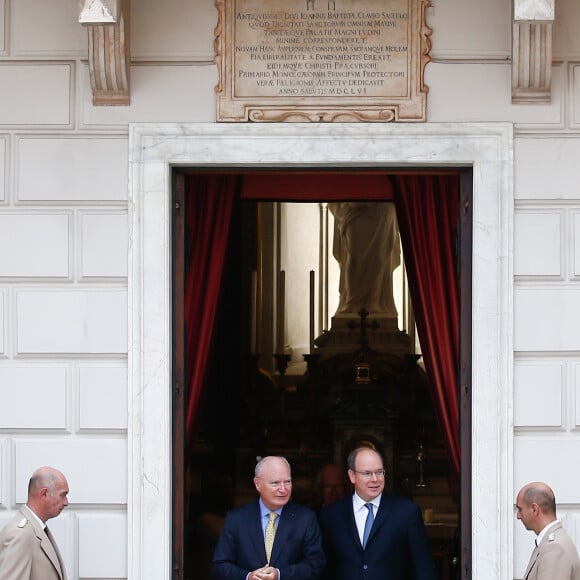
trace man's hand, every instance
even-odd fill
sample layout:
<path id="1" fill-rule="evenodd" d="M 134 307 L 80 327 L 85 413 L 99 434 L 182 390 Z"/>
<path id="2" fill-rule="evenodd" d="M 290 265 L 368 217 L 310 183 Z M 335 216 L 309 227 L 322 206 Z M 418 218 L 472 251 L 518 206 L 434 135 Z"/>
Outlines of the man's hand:
<path id="1" fill-rule="evenodd" d="M 264 566 L 250 573 L 248 580 L 278 580 L 278 572 L 276 568 L 268 566 Z"/>

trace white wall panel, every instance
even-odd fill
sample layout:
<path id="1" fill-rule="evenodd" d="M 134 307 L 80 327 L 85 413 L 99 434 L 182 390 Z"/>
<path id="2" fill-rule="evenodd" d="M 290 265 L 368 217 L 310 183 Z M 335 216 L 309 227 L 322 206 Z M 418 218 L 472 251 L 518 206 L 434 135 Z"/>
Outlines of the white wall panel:
<path id="1" fill-rule="evenodd" d="M 55 538 L 60 551 L 65 563 L 65 567 L 67 571 L 70 580 L 72 575 L 71 573 L 74 569 L 74 564 L 75 546 L 73 530 L 76 523 L 76 519 L 73 512 L 67 506 L 57 518 L 51 519 L 48 523 L 51 531 Z"/>
<path id="2" fill-rule="evenodd" d="M 522 579 L 531 554 L 534 548 L 534 541 L 536 536 L 533 532 L 526 530 L 523 524 L 514 516 L 514 579 Z M 513 493 L 517 494 L 519 488 Z"/>
<path id="3" fill-rule="evenodd" d="M 516 208 L 514 231 L 514 275 L 533 276 L 558 276 L 562 274 L 561 261 L 561 249 L 563 237 L 562 226 L 562 212 L 536 211 L 528 211 Z"/>
<path id="4" fill-rule="evenodd" d="M 552 96 L 550 105 L 511 105 L 511 63 L 445 63 L 431 62 L 425 67 L 425 82 L 429 87 L 427 102 L 427 120 L 433 122 L 508 121 L 530 126 L 544 125 L 553 129 L 561 128 L 563 120 L 562 103 L 562 67 L 552 67 Z"/>
<path id="5" fill-rule="evenodd" d="M 514 140 L 515 199 L 576 199 L 580 198 L 580 141 L 580 137 L 575 136 L 561 137 L 519 137 Z"/>
<path id="6" fill-rule="evenodd" d="M 565 388 L 564 379 L 564 369 L 562 364 L 544 362 L 518 361 L 514 366 L 514 426 L 519 427 L 545 426 L 558 427 L 562 426 L 563 392 Z"/>
<path id="7" fill-rule="evenodd" d="M 580 318 L 580 290 L 567 288 L 528 288 L 516 287 L 514 294 L 514 350 L 519 351 L 563 351 L 580 350 L 580 334 L 578 330 L 578 322 Z"/>
<path id="8" fill-rule="evenodd" d="M 12 38 L 13 53 L 18 56 L 29 55 L 40 55 L 44 56 L 63 55 L 86 56 L 88 52 L 88 39 L 86 29 L 78 23 L 78 2 L 67 0 L 52 0 L 48 1 L 28 0 L 18 0 L 11 2 Z"/>
<path id="9" fill-rule="evenodd" d="M 574 416 L 574 424 L 576 428 L 580 427 L 580 363 L 578 364 L 573 364 L 572 369 L 572 381 L 573 381 L 572 385 L 574 397 L 574 407 L 575 411 Z"/>
<path id="10" fill-rule="evenodd" d="M 575 57 L 580 56 L 580 3 L 576 0 L 556 0 L 555 5 L 555 19 L 553 27 L 553 54 L 555 59 Z"/>
<path id="11" fill-rule="evenodd" d="M 7 469 L 6 444 L 7 444 L 6 439 L 0 437 L 0 508 L 4 508 L 8 507 L 7 486 L 8 482 L 9 470 Z M 3 526 L 3 517 L 2 510 L 0 510 L 0 530 Z"/>
<path id="12" fill-rule="evenodd" d="M 0 215 L 0 276 L 5 277 L 66 277 L 69 273 L 69 214 L 34 214 L 10 213 Z"/>
<path id="13" fill-rule="evenodd" d="M 131 70 L 131 103 L 129 107 L 96 107 L 92 105 L 92 96 L 87 67 L 83 67 L 80 81 L 81 85 L 81 125 L 88 127 L 102 125 L 125 126 L 130 122 L 214 122 L 216 115 L 216 104 L 215 87 L 219 81 L 216 65 L 195 66 L 188 64 L 161 66 L 133 66 Z"/>
<path id="14" fill-rule="evenodd" d="M 83 277 L 107 276 L 112 277 L 127 277 L 128 252 L 128 227 L 127 214 L 94 214 L 88 213 L 81 216 L 81 273 Z"/>
<path id="15" fill-rule="evenodd" d="M 67 417 L 67 373 L 65 367 L 32 366 L 9 366 L 5 364 L 0 367 L 0 425 L 6 429 L 65 429 Z"/>
<path id="16" fill-rule="evenodd" d="M 6 46 L 7 41 L 5 33 L 6 27 L 6 0 L 0 0 L 0 55 L 5 55 L 7 51 L 7 44 Z"/>
<path id="17" fill-rule="evenodd" d="M 432 54 L 437 58 L 464 58 L 476 55 L 487 57 L 504 57 L 511 53 L 511 28 L 510 24 L 511 8 L 511 0 L 490 0 L 490 2 L 482 3 L 475 0 L 447 0 L 443 2 L 432 2 L 433 7 L 427 12 L 427 24 L 434 30 L 431 37 L 433 44 Z M 477 21 L 477 26 L 472 25 Z"/>
<path id="18" fill-rule="evenodd" d="M 78 137 L 80 138 L 20 137 L 17 142 L 18 158 L 18 173 L 17 194 L 18 200 L 35 201 L 122 201 L 127 199 L 127 168 L 128 162 L 127 139 L 123 138 Z"/>
<path id="19" fill-rule="evenodd" d="M 127 519 L 125 514 L 92 514 L 79 513 L 78 518 L 79 567 L 79 578 L 97 578 L 101 579 L 112 578 L 127 578 Z"/>
<path id="20" fill-rule="evenodd" d="M 5 323 L 8 319 L 8 318 L 5 312 L 8 299 L 7 294 L 5 289 L 0 289 L 0 354 L 6 354 L 5 346 L 6 344 L 5 340 L 5 336 L 7 332 L 6 324 Z"/>
<path id="21" fill-rule="evenodd" d="M 580 504 L 580 488 L 578 484 L 580 477 L 580 462 L 576 460 L 580 455 L 580 438 L 572 439 L 568 438 L 535 436 L 531 437 L 516 434 L 514 438 L 514 455 L 517 459 L 514 464 L 514 486 L 515 494 L 525 484 L 534 481 L 545 481 L 551 486 L 555 494 L 557 503 L 566 504 Z"/>
<path id="22" fill-rule="evenodd" d="M 132 55 L 134 59 L 149 60 L 153 58 L 167 60 L 199 58 L 212 60 L 214 52 L 214 30 L 217 23 L 217 11 L 213 0 L 165 0 L 161 3 L 157 0 L 141 0 L 133 2 L 134 6 L 131 16 L 131 33 Z M 170 31 L 172 33 L 160 34 L 160 30 Z"/>
<path id="23" fill-rule="evenodd" d="M 100 290 L 96 291 L 23 291 L 17 292 L 17 330 L 18 342 L 17 347 L 19 353 L 127 353 L 127 297 L 125 290 Z"/>
<path id="24" fill-rule="evenodd" d="M 69 501 L 73 504 L 125 504 L 127 500 L 127 438 L 111 439 L 100 438 L 52 439 L 40 436 L 36 438 L 18 439 L 14 441 L 14 447 L 16 474 L 16 503 L 26 502 L 26 490 L 30 474 L 40 465 L 51 465 L 64 473 L 69 483 Z"/>
<path id="25" fill-rule="evenodd" d="M 127 429 L 127 367 L 100 366 L 80 366 L 79 371 L 79 429 Z"/>
<path id="26" fill-rule="evenodd" d="M 569 73 L 571 81 L 570 104 L 570 126 L 576 129 L 580 127 L 580 64 L 576 62 L 569 64 Z"/>
<path id="27" fill-rule="evenodd" d="M 6 160 L 7 150 L 7 142 L 8 136 L 0 136 L 0 202 L 6 200 L 6 183 L 7 179 L 6 170 L 7 164 Z"/>
<path id="28" fill-rule="evenodd" d="M 574 278 L 580 277 L 580 213 L 576 212 L 571 212 L 572 230 L 571 240 L 572 244 L 572 274 Z"/>
<path id="29" fill-rule="evenodd" d="M 59 125 L 66 126 L 71 123 L 70 112 L 71 64 L 26 64 L 6 63 L 0 65 L 0 85 L 2 89 L 0 93 L 0 125 L 12 126 L 17 125 Z"/>

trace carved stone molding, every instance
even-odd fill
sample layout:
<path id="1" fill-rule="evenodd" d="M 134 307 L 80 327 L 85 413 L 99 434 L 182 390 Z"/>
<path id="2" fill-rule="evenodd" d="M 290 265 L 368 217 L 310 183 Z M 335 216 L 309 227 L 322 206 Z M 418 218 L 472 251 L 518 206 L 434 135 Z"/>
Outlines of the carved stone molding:
<path id="1" fill-rule="evenodd" d="M 554 0 L 514 0 L 514 16 L 512 40 L 512 103 L 549 103 L 551 99 L 552 37 L 552 28 L 554 17 Z"/>
<path id="2" fill-rule="evenodd" d="M 129 2 L 121 2 L 118 11 L 110 0 L 95 0 L 91 3 L 90 10 L 98 15 L 90 23 L 88 12 L 81 11 L 80 21 L 87 27 L 88 37 L 88 57 L 90 78 L 93 95 L 93 106 L 130 105 L 130 53 L 129 32 L 130 28 L 129 15 Z M 110 18 L 113 13 L 117 17 L 117 21 L 112 23 Z M 101 10 L 96 10 L 95 4 L 100 4 Z"/>

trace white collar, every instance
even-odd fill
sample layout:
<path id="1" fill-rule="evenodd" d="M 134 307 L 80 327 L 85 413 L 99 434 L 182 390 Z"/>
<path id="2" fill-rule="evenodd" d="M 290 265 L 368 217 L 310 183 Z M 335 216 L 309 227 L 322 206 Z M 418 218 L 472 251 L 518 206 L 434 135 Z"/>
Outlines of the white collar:
<path id="1" fill-rule="evenodd" d="M 30 512 L 44 531 L 45 527 L 46 529 L 46 523 L 42 521 L 36 513 L 26 504 L 25 505 L 25 506 Z"/>
<path id="2" fill-rule="evenodd" d="M 364 501 L 356 492 L 353 495 L 353 508 L 355 512 L 359 511 L 361 509 L 368 503 L 370 503 L 376 508 L 375 511 L 378 510 L 381 500 L 382 494 L 380 494 L 374 499 L 368 502 Z"/>
<path id="3" fill-rule="evenodd" d="M 559 523 L 559 522 L 558 518 L 548 524 L 541 530 L 536 539 L 537 545 L 539 545 L 549 529 L 551 527 L 557 523 Z"/>

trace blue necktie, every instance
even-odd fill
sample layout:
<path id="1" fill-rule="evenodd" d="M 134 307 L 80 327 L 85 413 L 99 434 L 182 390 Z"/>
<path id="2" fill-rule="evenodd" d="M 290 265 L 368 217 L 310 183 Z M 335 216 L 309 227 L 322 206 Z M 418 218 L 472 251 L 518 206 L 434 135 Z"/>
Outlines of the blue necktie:
<path id="1" fill-rule="evenodd" d="M 362 541 L 363 548 L 365 548 L 371 531 L 374 520 L 373 507 L 371 503 L 366 503 L 365 506 L 368 510 L 368 514 L 365 523 L 363 534 L 363 543 Z"/>

